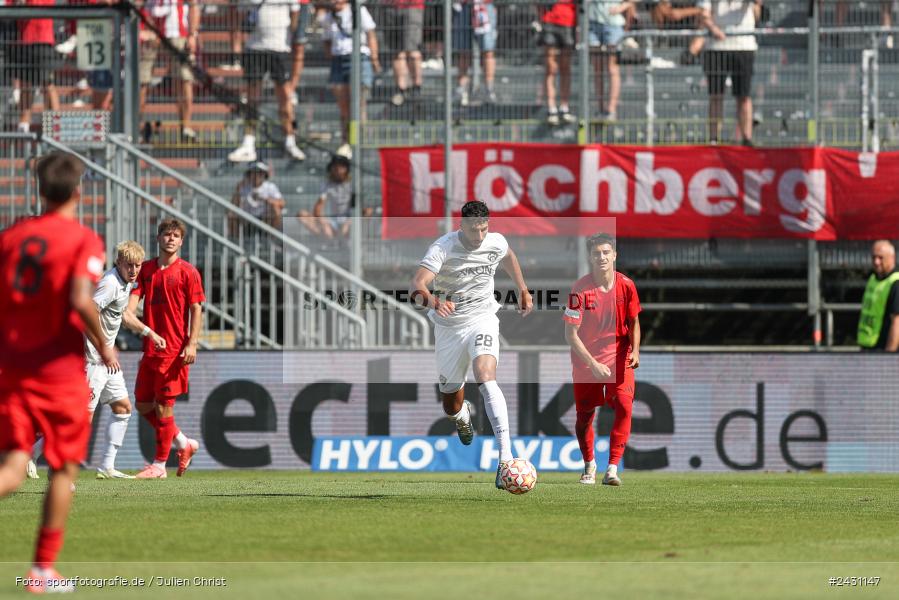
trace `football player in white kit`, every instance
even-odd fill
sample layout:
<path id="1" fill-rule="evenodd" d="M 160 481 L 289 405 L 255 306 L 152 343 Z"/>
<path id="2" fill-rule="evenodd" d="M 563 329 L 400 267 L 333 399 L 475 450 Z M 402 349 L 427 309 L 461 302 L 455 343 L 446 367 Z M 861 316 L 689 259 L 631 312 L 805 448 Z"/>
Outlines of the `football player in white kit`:
<path id="1" fill-rule="evenodd" d="M 472 201 L 463 205 L 460 229 L 445 235 L 433 242 L 421 262 L 412 282 L 411 297 L 416 304 L 430 308 L 429 317 L 435 324 L 435 346 L 441 396 L 445 413 L 456 425 L 460 441 L 467 446 L 471 443 L 474 435 L 470 403 L 464 399 L 464 385 L 470 364 L 484 401 L 484 405 L 499 448 L 499 465 L 497 469 L 496 487 L 502 489 L 498 472 L 503 463 L 512 459 L 507 406 L 502 392 L 496 381 L 496 368 L 499 356 L 499 320 L 496 313 L 500 306 L 494 297 L 494 276 L 499 265 L 509 274 L 518 290 L 519 311 L 524 317 L 533 309 L 532 299 L 524 280 L 517 257 L 502 234 L 488 232 L 489 210 L 485 203 Z M 434 293 L 429 290 L 433 283 Z"/>

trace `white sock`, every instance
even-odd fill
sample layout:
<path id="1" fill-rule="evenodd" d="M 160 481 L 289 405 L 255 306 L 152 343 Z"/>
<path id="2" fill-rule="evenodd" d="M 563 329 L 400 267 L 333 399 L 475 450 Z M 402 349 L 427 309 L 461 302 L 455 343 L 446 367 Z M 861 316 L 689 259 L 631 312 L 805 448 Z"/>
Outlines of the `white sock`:
<path id="1" fill-rule="evenodd" d="M 32 448 L 32 460 L 37 462 L 43 452 L 45 439 L 42 435 L 34 444 Z"/>
<path id="2" fill-rule="evenodd" d="M 295 147 L 297 146 L 296 141 L 295 134 L 290 134 L 285 137 L 285 146 L 290 148 Z"/>
<path id="3" fill-rule="evenodd" d="M 588 470 L 597 468 L 596 467 L 596 465 L 595 460 L 590 460 L 592 461 L 585 462 L 585 472 Z"/>
<path id="4" fill-rule="evenodd" d="M 187 447 L 188 443 L 188 439 L 180 430 L 173 439 L 173 444 L 177 450 L 181 450 Z"/>
<path id="5" fill-rule="evenodd" d="M 607 469 L 607 473 L 610 475 L 617 476 L 617 465 L 613 464 L 609 464 L 608 468 Z"/>
<path id="6" fill-rule="evenodd" d="M 560 107 L 560 112 L 565 113 L 571 112 L 569 110 L 569 106 L 566 104 L 561 104 Z"/>
<path id="7" fill-rule="evenodd" d="M 471 420 L 471 414 L 467 403 L 463 402 L 462 407 L 459 412 L 453 415 L 448 415 L 448 418 L 454 421 L 461 421 L 465 424 Z"/>
<path id="8" fill-rule="evenodd" d="M 117 414 L 113 413 L 107 428 L 107 449 L 102 462 L 103 469 L 108 470 L 114 469 L 114 464 L 118 449 L 123 445 L 124 440 L 131 414 Z"/>
<path id="9" fill-rule="evenodd" d="M 484 399 L 485 409 L 499 447 L 500 461 L 507 461 L 512 459 L 511 445 L 507 407 L 504 396 L 496 381 L 489 381 L 479 385 L 480 391 Z"/>
<path id="10" fill-rule="evenodd" d="M 256 135 L 245 134 L 242 145 L 245 147 L 254 148 L 256 141 Z"/>
<path id="11" fill-rule="evenodd" d="M 161 462 L 155 461 L 151 464 L 154 466 L 162 469 L 165 470 L 166 466 L 165 462 Z"/>

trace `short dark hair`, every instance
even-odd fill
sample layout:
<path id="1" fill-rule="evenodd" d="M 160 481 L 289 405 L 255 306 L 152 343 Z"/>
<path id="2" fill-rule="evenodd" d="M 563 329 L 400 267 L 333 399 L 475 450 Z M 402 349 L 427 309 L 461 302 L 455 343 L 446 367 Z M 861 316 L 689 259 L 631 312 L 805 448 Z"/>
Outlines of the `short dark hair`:
<path id="1" fill-rule="evenodd" d="M 613 250 L 617 250 L 616 238 L 610 234 L 602 232 L 590 236 L 586 240 L 586 248 L 588 255 L 597 246 L 608 244 L 612 247 Z"/>
<path id="2" fill-rule="evenodd" d="M 70 200 L 80 184 L 85 168 L 83 162 L 74 155 L 59 151 L 53 151 L 40 158 L 36 166 L 36 171 L 40 195 L 52 204 L 61 204 Z"/>
<path id="3" fill-rule="evenodd" d="M 470 218 L 485 219 L 489 218 L 489 210 L 486 204 L 480 201 L 475 200 L 465 203 L 461 210 L 461 216 L 464 218 Z"/>
<path id="4" fill-rule="evenodd" d="M 182 238 L 185 238 L 187 229 L 185 223 L 176 218 L 167 218 L 160 222 L 157 229 L 157 236 L 162 235 L 170 230 L 177 229 L 181 234 Z"/>

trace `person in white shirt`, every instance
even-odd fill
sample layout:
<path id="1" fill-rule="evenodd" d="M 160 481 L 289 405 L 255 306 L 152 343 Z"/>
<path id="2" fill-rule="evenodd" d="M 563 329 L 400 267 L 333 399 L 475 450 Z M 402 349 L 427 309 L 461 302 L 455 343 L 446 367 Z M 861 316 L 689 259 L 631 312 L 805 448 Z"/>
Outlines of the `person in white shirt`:
<path id="1" fill-rule="evenodd" d="M 352 61 L 354 18 L 353 11 L 347 0 L 332 0 L 330 10 L 325 13 L 322 23 L 325 51 L 331 58 L 329 82 L 338 105 L 341 121 L 344 143 L 338 150 L 338 154 L 349 157 L 352 153 L 349 144 L 350 96 L 351 96 L 350 83 Z M 365 120 L 365 97 L 373 84 L 374 74 L 381 72 L 377 37 L 375 31 L 376 25 L 368 10 L 363 6 L 361 10 L 361 23 L 358 29 L 360 37 L 362 97 L 362 113 L 361 118 Z"/>
<path id="2" fill-rule="evenodd" d="M 288 157 L 299 162 L 305 160 L 305 153 L 298 147 L 294 130 L 294 110 L 292 99 L 294 88 L 299 78 L 299 62 L 304 61 L 304 49 L 298 49 L 294 43 L 296 29 L 299 25 L 300 0 L 253 0 L 245 16 L 245 21 L 250 32 L 241 61 L 247 86 L 247 105 L 251 111 L 255 111 L 261 97 L 263 80 L 267 73 L 272 81 L 278 106 L 280 123 L 285 135 L 284 150 Z M 256 145 L 256 121 L 252 112 L 245 129 L 243 143 L 228 155 L 229 161 L 239 163 L 255 162 L 257 158 Z"/>
<path id="3" fill-rule="evenodd" d="M 117 255 L 115 266 L 107 271 L 98 282 L 93 298 L 106 345 L 113 346 L 122 324 L 142 337 L 149 337 L 157 347 L 164 348 L 166 342 L 127 310 L 131 290 L 135 287 L 145 254 L 141 245 L 134 241 L 124 241 L 116 247 Z M 115 460 L 118 450 L 123 444 L 132 410 L 122 370 L 111 371 L 104 363 L 98 351 L 85 336 L 86 377 L 91 391 L 88 407 L 91 422 L 99 404 L 109 404 L 112 414 L 106 432 L 106 449 L 97 472 L 97 479 L 135 479 L 133 475 L 122 473 L 115 468 Z M 41 437 L 32 448 L 32 460 L 27 464 L 26 473 L 29 478 L 38 479 L 36 463 L 43 450 L 44 441 Z"/>
<path id="4" fill-rule="evenodd" d="M 461 208 L 462 219 L 460 229 L 442 236 L 431 245 L 415 273 L 410 290 L 413 303 L 430 309 L 428 316 L 435 325 L 435 344 L 440 390 L 444 412 L 455 423 L 460 441 L 467 446 L 473 441 L 472 406 L 464 397 L 464 385 L 470 364 L 484 401 L 484 406 L 499 448 L 499 461 L 495 485 L 502 490 L 499 473 L 503 463 L 512 459 L 507 406 L 502 392 L 496 381 L 496 371 L 499 355 L 499 321 L 495 313 L 500 307 L 494 297 L 494 278 L 497 268 L 501 266 L 512 279 L 519 292 L 518 299 L 520 313 L 524 316 L 532 310 L 533 304 L 516 256 L 503 235 L 488 231 L 489 210 L 485 203 L 471 200 Z"/>
<path id="5" fill-rule="evenodd" d="M 277 185 L 270 181 L 270 168 L 264 162 L 255 162 L 249 166 L 243 178 L 237 185 L 232 198 L 232 203 L 259 219 L 280 230 L 282 223 L 282 213 L 286 203 Z M 236 220 L 231 227 L 233 236 L 236 229 Z"/>
<path id="6" fill-rule="evenodd" d="M 752 146 L 753 113 L 751 91 L 757 42 L 752 32 L 761 16 L 762 0 L 700 0 L 699 6 L 703 11 L 703 23 L 713 38 L 708 43 L 703 59 L 703 68 L 708 81 L 710 98 L 709 103 L 709 141 L 716 144 L 721 137 L 726 80 L 730 77 L 732 84 L 732 93 L 736 100 L 738 128 L 743 145 Z M 732 30 L 730 34 L 724 32 L 728 29 Z"/>

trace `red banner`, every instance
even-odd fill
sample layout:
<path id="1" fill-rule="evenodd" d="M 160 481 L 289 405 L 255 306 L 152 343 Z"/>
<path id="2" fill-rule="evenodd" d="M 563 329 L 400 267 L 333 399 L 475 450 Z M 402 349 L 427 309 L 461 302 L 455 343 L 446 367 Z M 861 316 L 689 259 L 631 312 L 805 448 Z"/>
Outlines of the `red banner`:
<path id="1" fill-rule="evenodd" d="M 583 146 L 530 144 L 461 144 L 453 148 L 451 189 L 455 216 L 465 201 L 475 199 L 486 202 L 493 216 L 504 217 L 502 232 L 514 235 L 568 235 L 592 233 L 571 225 L 598 217 L 615 218 L 618 236 L 662 238 L 804 238 L 821 240 L 899 238 L 899 153 L 864 154 L 824 148 L 771 149 L 704 146 L 681 147 Z M 381 152 L 384 238 L 429 237 L 439 234 L 444 211 L 444 164 L 442 147 L 382 148 Z"/>

